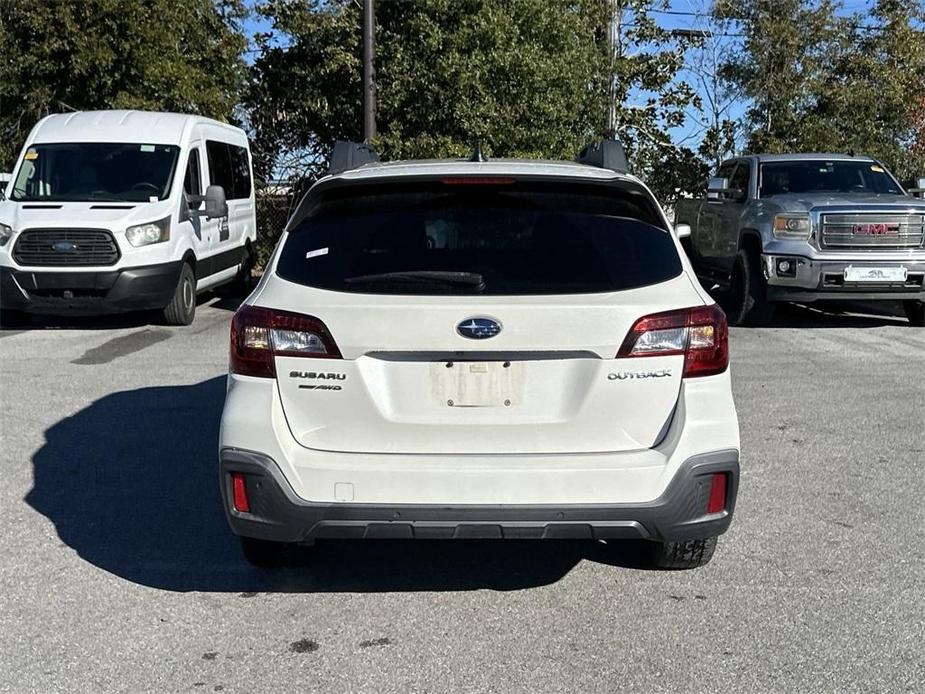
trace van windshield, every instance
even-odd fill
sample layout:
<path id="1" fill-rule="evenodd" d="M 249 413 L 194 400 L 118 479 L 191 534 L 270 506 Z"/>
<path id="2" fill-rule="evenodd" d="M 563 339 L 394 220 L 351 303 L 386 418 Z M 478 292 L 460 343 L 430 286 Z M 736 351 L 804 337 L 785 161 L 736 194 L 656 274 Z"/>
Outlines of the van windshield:
<path id="1" fill-rule="evenodd" d="M 11 199 L 18 201 L 121 201 L 144 202 L 164 199 L 168 196 L 178 158 L 179 146 L 130 143 L 56 143 L 32 145 L 27 149 L 12 188 Z"/>
<path id="2" fill-rule="evenodd" d="M 676 246 L 648 195 L 641 191 L 602 186 L 510 181 L 507 185 L 453 185 L 427 182 L 361 185 L 338 188 L 323 193 L 301 221 L 296 218 L 280 255 L 276 271 L 282 278 L 308 286 L 342 292 L 433 295 L 440 294 L 528 295 L 610 292 L 661 283 L 682 273 Z"/>

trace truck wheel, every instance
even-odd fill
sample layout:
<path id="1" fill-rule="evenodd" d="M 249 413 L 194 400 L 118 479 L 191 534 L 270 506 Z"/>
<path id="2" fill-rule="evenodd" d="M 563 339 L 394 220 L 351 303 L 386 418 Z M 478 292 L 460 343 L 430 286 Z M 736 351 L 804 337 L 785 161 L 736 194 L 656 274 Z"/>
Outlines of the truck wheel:
<path id="1" fill-rule="evenodd" d="M 728 316 L 730 323 L 737 326 L 759 326 L 767 324 L 772 319 L 775 307 L 767 298 L 767 284 L 760 267 L 760 257 L 746 249 L 740 249 L 735 259 L 731 279 L 731 304 Z"/>
<path id="2" fill-rule="evenodd" d="M 194 319 L 196 307 L 196 283 L 194 271 L 189 263 L 184 263 L 181 270 L 177 286 L 170 302 L 163 310 L 164 321 L 169 325 L 190 325 Z"/>
<path id="3" fill-rule="evenodd" d="M 918 327 L 925 327 L 925 301 L 917 300 L 907 300 L 903 302 L 904 310 L 911 326 Z"/>
<path id="4" fill-rule="evenodd" d="M 239 539 L 244 557 L 251 565 L 262 568 L 277 568 L 285 565 L 288 555 L 289 544 L 241 536 Z"/>
<path id="5" fill-rule="evenodd" d="M 657 569 L 672 570 L 683 570 L 701 567 L 709 563 L 714 553 L 717 543 L 717 537 L 677 542 L 661 542 L 653 543 L 652 554 L 652 563 Z"/>

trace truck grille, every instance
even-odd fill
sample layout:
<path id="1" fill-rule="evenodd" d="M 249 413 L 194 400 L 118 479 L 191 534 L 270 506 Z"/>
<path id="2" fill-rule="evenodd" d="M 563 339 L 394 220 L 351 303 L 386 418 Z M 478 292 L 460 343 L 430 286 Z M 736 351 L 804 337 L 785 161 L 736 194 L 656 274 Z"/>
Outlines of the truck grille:
<path id="1" fill-rule="evenodd" d="M 12 253 L 14 260 L 21 266 L 107 266 L 115 264 L 120 256 L 118 247 L 111 233 L 106 230 L 84 229 L 31 229 L 20 232 Z"/>
<path id="2" fill-rule="evenodd" d="M 894 249 L 921 248 L 925 239 L 925 217 L 919 214 L 887 214 L 866 213 L 862 214 L 821 214 L 821 225 L 820 244 L 821 248 L 842 249 Z"/>

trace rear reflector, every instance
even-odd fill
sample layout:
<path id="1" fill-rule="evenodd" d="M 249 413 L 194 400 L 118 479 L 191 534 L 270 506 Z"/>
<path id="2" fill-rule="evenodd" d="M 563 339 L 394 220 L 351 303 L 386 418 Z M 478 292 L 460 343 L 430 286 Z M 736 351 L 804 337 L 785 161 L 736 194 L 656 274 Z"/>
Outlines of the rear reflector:
<path id="1" fill-rule="evenodd" d="M 728 325 L 725 315 L 717 305 L 710 305 L 654 314 L 638 319 L 631 328 L 617 354 L 617 358 L 684 355 L 683 377 L 715 375 L 726 370 L 729 358 L 728 343 Z"/>
<path id="2" fill-rule="evenodd" d="M 707 507 L 707 513 L 712 514 L 721 512 L 725 510 L 726 498 L 727 476 L 725 473 L 717 473 L 712 476 L 710 494 Z"/>
<path id="3" fill-rule="evenodd" d="M 233 490 L 233 505 L 235 510 L 240 512 L 249 513 L 250 508 L 244 473 L 231 473 Z"/>
<path id="4" fill-rule="evenodd" d="M 230 342 L 230 369 L 234 374 L 275 378 L 275 356 L 286 356 L 340 359 L 341 355 L 333 338 L 323 322 L 311 316 L 246 305 L 242 305 L 232 319 Z"/>

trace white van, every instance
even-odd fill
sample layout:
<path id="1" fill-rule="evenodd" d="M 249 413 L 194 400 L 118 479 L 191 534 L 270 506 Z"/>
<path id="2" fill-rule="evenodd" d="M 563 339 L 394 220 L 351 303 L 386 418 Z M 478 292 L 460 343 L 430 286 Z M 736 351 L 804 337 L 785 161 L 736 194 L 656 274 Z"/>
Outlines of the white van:
<path id="1" fill-rule="evenodd" d="M 7 322 L 24 313 L 73 314 L 159 309 L 168 324 L 187 325 L 194 319 L 197 293 L 234 281 L 247 290 L 255 257 L 256 224 L 254 191 L 248 140 L 242 130 L 204 117 L 170 113 L 112 110 L 51 115 L 41 120 L 31 132 L 0 201 L 0 307 Z"/>

